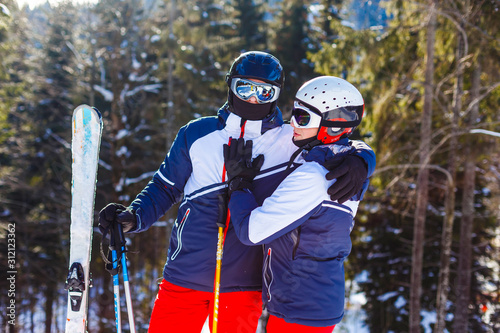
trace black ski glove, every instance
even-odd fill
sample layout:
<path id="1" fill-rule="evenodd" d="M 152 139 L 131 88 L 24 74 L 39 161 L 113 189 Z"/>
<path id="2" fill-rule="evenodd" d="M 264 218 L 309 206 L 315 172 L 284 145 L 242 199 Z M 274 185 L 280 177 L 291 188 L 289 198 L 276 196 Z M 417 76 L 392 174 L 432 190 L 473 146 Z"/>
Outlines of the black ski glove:
<path id="1" fill-rule="evenodd" d="M 246 144 L 242 137 L 238 139 L 231 139 L 230 145 L 225 144 L 223 148 L 224 152 L 224 161 L 226 170 L 228 177 L 228 194 L 229 196 L 235 191 L 239 189 L 252 188 L 252 181 L 258 173 L 263 165 L 264 159 L 263 155 L 257 156 L 252 162 L 252 151 L 253 141 L 247 140 Z"/>
<path id="2" fill-rule="evenodd" d="M 327 180 L 337 179 L 336 181 L 327 191 L 330 196 L 332 201 L 337 201 L 342 204 L 349 199 L 362 190 L 364 181 L 366 180 L 368 172 L 367 167 L 363 159 L 355 155 L 347 155 L 343 156 L 339 156 L 325 162 L 324 167 L 331 171 L 325 175 Z"/>
<path id="3" fill-rule="evenodd" d="M 123 205 L 115 203 L 110 203 L 100 211 L 99 216 L 99 222 L 98 226 L 100 230 L 103 234 L 109 230 L 110 225 L 118 223 L 122 225 L 124 233 L 135 229 L 137 225 L 137 221 L 134 209 L 128 208 Z"/>

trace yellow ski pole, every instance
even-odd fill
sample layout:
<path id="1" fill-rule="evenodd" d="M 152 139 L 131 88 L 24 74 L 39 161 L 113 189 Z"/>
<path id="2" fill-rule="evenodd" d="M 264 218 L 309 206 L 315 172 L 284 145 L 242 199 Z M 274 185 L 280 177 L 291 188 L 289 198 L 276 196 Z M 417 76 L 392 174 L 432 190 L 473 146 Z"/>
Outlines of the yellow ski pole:
<path id="1" fill-rule="evenodd" d="M 217 333 L 218 318 L 219 300 L 220 286 L 221 264 L 223 252 L 223 247 L 226 234 L 230 218 L 230 213 L 228 208 L 227 214 L 226 223 L 225 227 L 219 225 L 218 232 L 218 239 L 216 257 L 216 265 L 214 285 L 214 307 L 212 327 L 212 333 Z"/>
<path id="2" fill-rule="evenodd" d="M 217 333 L 219 303 L 220 285 L 221 265 L 223 253 L 223 247 L 230 219 L 230 215 L 229 208 L 227 208 L 226 218 L 225 225 L 221 223 L 218 223 L 218 238 L 216 256 L 216 265 L 214 281 L 214 308 L 213 312 L 212 333 Z M 223 166 L 222 177 L 222 182 L 225 182 L 226 168 L 225 169 L 225 162 Z M 230 145 L 231 139 L 230 137 L 228 145 Z M 225 201 L 223 197 L 222 197 L 221 201 Z M 223 212 L 223 209 L 220 211 Z"/>
<path id="3" fill-rule="evenodd" d="M 223 253 L 223 248 L 228 228 L 230 221 L 230 212 L 228 206 L 227 207 L 226 219 L 225 224 L 218 222 L 218 239 L 216 257 L 216 266 L 214 282 L 214 305 L 212 327 L 212 333 L 217 333 L 217 332 L 219 301 L 220 287 L 221 265 Z M 240 138 L 244 138 L 244 132 L 246 123 L 246 119 L 241 126 Z M 223 165 L 222 178 L 222 182 L 225 182 L 226 171 L 225 162 Z M 231 143 L 232 137 L 229 137 L 228 147 Z M 229 198 L 227 200 L 229 203 Z M 221 212 L 224 210 L 222 208 Z"/>

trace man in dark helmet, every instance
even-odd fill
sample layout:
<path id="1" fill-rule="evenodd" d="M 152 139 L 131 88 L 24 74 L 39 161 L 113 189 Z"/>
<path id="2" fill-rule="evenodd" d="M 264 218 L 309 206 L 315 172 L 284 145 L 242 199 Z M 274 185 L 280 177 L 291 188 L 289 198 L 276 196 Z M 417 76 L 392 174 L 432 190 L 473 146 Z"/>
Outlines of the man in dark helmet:
<path id="1" fill-rule="evenodd" d="M 112 224 L 121 223 L 125 232 L 141 232 L 146 230 L 176 203 L 180 202 L 177 219 L 172 230 L 166 264 L 163 273 L 163 277 L 150 320 L 149 332 L 200 332 L 208 316 L 211 329 L 214 304 L 214 279 L 219 225 L 224 224 L 227 207 L 227 178 L 224 165 L 223 146 L 233 138 L 242 138 L 253 141 L 253 156 L 264 155 L 265 160 L 253 184 L 253 192 L 260 205 L 272 193 L 282 178 L 275 175 L 287 172 L 287 163 L 297 147 L 289 144 L 293 135 L 293 127 L 284 123 L 277 102 L 284 80 L 283 68 L 275 57 L 265 52 L 252 51 L 241 54 L 234 62 L 226 78 L 229 89 L 228 100 L 219 111 L 217 116 L 205 117 L 191 121 L 180 129 L 164 161 L 149 183 L 128 207 L 113 202 L 102 209 L 99 215 L 99 227 L 103 232 Z M 261 246 L 244 246 L 236 236 L 230 223 L 226 231 L 221 269 L 217 332 L 255 332 L 262 309 L 261 293 L 262 287 L 261 275 L 263 252 Z M 337 181 L 328 191 L 340 201 L 359 192 L 366 177 L 371 175 L 375 166 L 375 156 L 368 146 L 361 143 L 356 147 L 356 153 L 331 165 Z"/>
<path id="2" fill-rule="evenodd" d="M 260 52 L 249 52 L 243 54 L 235 60 L 226 76 L 226 82 L 229 88 L 228 93 L 228 103 L 231 111 L 246 120 L 262 120 L 276 112 L 278 98 L 284 82 L 284 74 L 282 66 L 276 58 L 268 53 Z"/>

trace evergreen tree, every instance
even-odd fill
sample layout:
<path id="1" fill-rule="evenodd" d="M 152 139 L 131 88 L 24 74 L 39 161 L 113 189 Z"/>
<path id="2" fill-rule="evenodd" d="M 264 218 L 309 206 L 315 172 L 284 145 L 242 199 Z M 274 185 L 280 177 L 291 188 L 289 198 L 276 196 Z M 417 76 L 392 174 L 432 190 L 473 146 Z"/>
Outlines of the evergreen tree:
<path id="1" fill-rule="evenodd" d="M 29 134 L 29 125 L 22 126 L 23 121 L 11 113 L 20 111 L 21 115 L 23 110 L 16 110 L 16 103 L 20 101 L 24 84 L 23 75 L 25 64 L 19 60 L 20 50 L 20 41 L 15 29 L 22 26 L 22 22 L 15 20 L 17 10 L 14 1 L 1 1 L 0 6 L 0 247 L 2 251 L 0 255 L 0 268 L 2 272 L 16 271 L 20 269 L 19 255 L 15 252 L 19 250 L 19 245 L 15 243 L 17 223 L 22 221 L 22 216 L 17 211 L 25 209 L 22 197 L 15 195 L 20 192 L 18 184 L 21 172 L 17 167 L 27 165 L 21 161 L 23 147 L 22 134 Z M 5 290 L 0 297 L 0 307 L 7 309 L 11 304 L 11 284 L 9 280 L 3 278 L 0 282 L 0 289 Z M 6 332 L 16 332 L 16 326 L 11 324 L 13 318 L 8 316 L 10 309 L 0 315 L 0 326 L 5 328 Z M 21 312 L 21 307 L 19 303 L 16 304 L 17 313 Z M 16 75 L 16 70 L 19 70 L 19 76 Z"/>
<path id="2" fill-rule="evenodd" d="M 400 230 L 401 235 L 408 235 L 396 240 L 399 244 L 392 247 L 410 250 L 407 244 L 413 235 L 407 233 L 412 224 L 414 201 L 416 148 L 413 144 L 421 139 L 414 130 L 422 106 L 420 102 L 423 91 L 422 62 L 424 34 L 419 23 L 424 20 L 423 3 L 386 2 L 389 15 L 394 18 L 382 33 L 368 32 L 339 29 L 340 41 L 351 41 L 334 49 L 325 43 L 323 49 L 311 56 L 319 73 L 341 75 L 341 71 L 334 68 L 347 55 L 355 60 L 351 63 L 345 62 L 349 81 L 356 83 L 362 89 L 366 104 L 366 113 L 361 128 L 373 130 L 378 163 L 377 170 L 378 176 L 372 179 L 372 185 L 385 191 L 373 193 L 374 198 L 365 197 L 366 208 L 396 215 L 404 222 L 400 227 L 387 217 L 391 230 Z M 436 167 L 429 172 L 431 188 L 426 216 L 427 231 L 425 237 L 422 282 L 422 310 L 434 311 L 437 278 L 440 269 L 436 255 L 441 249 L 442 214 L 446 211 L 443 205 L 448 185 L 443 171 L 447 162 L 446 156 L 447 150 L 443 149 L 443 142 L 450 139 L 450 112 L 452 108 L 452 96 L 446 92 L 452 90 L 456 73 L 450 74 L 450 68 L 454 63 L 467 60 L 455 58 L 456 45 L 454 31 L 456 24 L 471 8 L 464 5 L 463 11 L 457 6 L 453 8 L 440 8 L 440 12 L 455 12 L 457 19 L 454 23 L 447 15 L 438 15 L 438 29 L 437 33 L 435 79 L 437 83 L 434 108 L 431 164 Z M 370 297 L 367 307 L 369 317 L 367 321 L 373 331 L 408 330 L 404 326 L 407 321 L 409 285 L 402 285 L 390 299 L 394 305 L 389 313 L 379 309 L 380 303 Z M 494 109 L 486 102 L 495 97 L 491 93 L 495 87 L 495 80 L 488 74 L 489 88 L 484 90 L 484 115 L 477 119 L 486 120 Z M 367 269 L 370 280 L 383 281 L 390 278 L 386 272 L 380 272 L 374 265 L 373 274 L 370 261 L 361 261 L 361 268 Z M 398 288 L 380 282 L 381 289 L 373 293 L 373 284 L 364 283 L 362 288 L 371 294 L 386 295 Z M 496 44 L 485 42 L 491 38 L 489 33 L 483 33 L 484 39 L 482 53 L 495 53 Z M 371 249 L 376 249 L 376 244 L 383 243 L 384 239 L 372 237 L 366 245 Z M 409 262 L 404 267 L 398 280 L 409 281 Z M 460 200 L 463 174 L 459 172 L 457 182 L 457 199 Z M 486 305 L 486 293 L 477 289 L 472 299 L 483 299 Z M 373 221 L 374 217 L 371 213 L 365 217 L 362 209 L 358 214 L 361 220 Z M 474 285 L 483 279 L 488 270 L 482 266 L 480 278 L 472 280 Z M 477 198 L 475 216 L 484 208 L 479 208 L 485 200 Z M 484 21 L 489 22 L 497 13 L 490 8 L 491 16 L 483 14 Z M 466 71 L 465 90 L 470 86 L 470 72 Z M 481 141 L 475 149 L 488 150 L 488 145 Z M 481 187 L 495 191 L 495 186 L 482 183 Z M 478 26 L 466 21 L 465 25 L 476 31 Z M 483 321 L 475 327 L 482 326 L 481 330 L 492 324 Z M 458 164 L 462 164 L 467 156 L 460 154 Z M 464 108 L 468 109 L 468 98 L 464 94 Z M 484 314 L 476 312 L 474 318 L 486 318 Z M 471 140 L 461 136 L 458 144 Z M 481 240 L 486 244 L 492 241 L 482 238 L 487 235 L 482 233 Z M 485 31 L 495 31 L 490 23 Z M 474 265 L 487 259 L 473 260 Z M 472 12 L 476 12 L 484 5 L 478 5 Z M 384 313 L 384 322 L 380 321 L 380 313 Z M 365 233 L 360 233 L 361 239 L 367 239 Z M 364 230 L 370 230 L 362 224 L 358 225 Z M 491 225 L 482 219 L 483 226 Z M 455 296 L 451 295 L 450 300 L 454 303 Z M 499 72 L 491 69 L 486 73 Z M 463 128 L 463 119 L 459 124 Z M 454 274 L 450 280 L 455 281 Z M 357 266 L 358 261 L 351 263 Z M 480 243 L 479 239 L 473 243 Z"/>
<path id="3" fill-rule="evenodd" d="M 234 0 L 234 8 L 237 13 L 236 16 L 236 21 L 238 25 L 239 36 L 241 37 L 242 41 L 241 50 L 266 50 L 267 32 L 266 25 L 264 21 L 263 3 L 256 3 L 256 1 L 250 0 Z"/>
<path id="4" fill-rule="evenodd" d="M 0 80 L 1 84 L 0 89 L 0 131 L 0 143 L 3 143 L 7 135 L 9 125 L 7 121 L 9 106 L 11 105 L 7 84 L 10 80 L 9 67 L 9 63 L 6 61 L 12 53 L 12 46 L 9 44 L 8 35 L 11 22 L 11 12 L 7 5 L 12 5 L 6 2 L 6 4 L 0 3 L 0 57 L 2 60 L 0 63 Z"/>
<path id="5" fill-rule="evenodd" d="M 271 52 L 280 60 L 285 72 L 285 77 L 284 90 L 282 90 L 280 98 L 280 106 L 285 113 L 291 110 L 295 93 L 302 84 L 313 77 L 313 67 L 306 55 L 309 48 L 314 48 L 308 37 L 310 26 L 308 20 L 309 11 L 307 5 L 303 1 L 293 0 L 286 0 L 281 3 L 278 13 L 275 18 L 274 23 L 270 25 L 271 29 L 274 33 L 271 38 L 272 42 Z"/>
<path id="6" fill-rule="evenodd" d="M 56 294 L 60 280 L 67 272 L 66 263 L 69 223 L 71 164 L 71 154 L 69 148 L 71 129 L 71 116 L 74 105 L 72 101 L 72 92 L 77 76 L 75 69 L 75 56 L 71 48 L 74 40 L 72 30 L 76 10 L 68 1 L 54 8 L 49 14 L 46 37 L 42 42 L 47 46 L 38 61 L 40 65 L 39 80 L 35 84 L 36 103 L 30 113 L 37 125 L 35 129 L 35 155 L 31 161 L 30 174 L 31 195 L 38 202 L 31 218 L 33 223 L 28 224 L 25 239 L 27 246 L 25 256 L 26 264 L 39 268 L 33 273 L 43 278 L 45 306 L 45 332 L 51 332 L 54 305 L 57 299 Z M 43 225 L 48 229 L 43 233 L 32 232 Z M 43 264 L 57 261 L 62 265 L 53 265 Z M 42 250 L 37 250 L 42 245 Z"/>
<path id="7" fill-rule="evenodd" d="M 493 137 L 476 135 L 473 137 L 461 136 L 459 141 L 464 157 L 464 167 L 458 180 L 460 184 L 457 197 L 461 198 L 461 212 L 459 238 L 456 251 L 458 255 L 456 286 L 455 298 L 453 330 L 465 328 L 475 332 L 486 332 L 498 330 L 499 324 L 492 313 L 498 313 L 498 299 L 490 291 L 496 279 L 492 263 L 498 261 L 498 257 L 493 254 L 482 244 L 489 244 L 492 240 L 491 236 L 498 228 L 497 209 L 489 207 L 491 193 L 498 193 L 498 181 L 485 180 L 482 174 L 488 174 L 476 170 L 493 169 L 498 165 L 498 154 L 492 153 L 497 142 Z M 489 1 L 479 2 L 469 2 L 448 8 L 454 23 L 463 29 L 458 31 L 465 38 L 464 49 L 470 51 L 464 57 L 465 64 L 471 67 L 463 72 L 468 79 L 464 85 L 468 90 L 469 95 L 464 94 L 460 125 L 466 132 L 471 128 L 492 128 L 498 132 L 498 113 L 494 102 L 498 97 L 500 82 L 498 63 L 490 60 L 498 57 L 500 49 L 492 40 L 498 33 L 498 4 Z M 484 31 L 481 35 L 477 35 L 478 30 Z"/>
<path id="8" fill-rule="evenodd" d="M 9 121 L 16 136 L 8 139 L 10 148 L 5 153 L 12 158 L 6 166 L 13 171 L 7 176 L 12 177 L 5 188 L 9 200 L 6 211 L 11 212 L 5 215 L 16 227 L 16 256 L 21 265 L 18 269 L 23 272 L 17 283 L 34 287 L 16 290 L 25 301 L 21 303 L 19 315 L 26 309 L 28 315 L 37 306 L 43 306 L 45 317 L 45 332 L 51 331 L 54 309 L 58 292 L 57 285 L 66 273 L 65 264 L 55 265 L 51 263 L 65 263 L 65 249 L 69 210 L 70 167 L 71 159 L 67 137 L 71 135 L 70 110 L 72 106 L 70 98 L 73 81 L 73 55 L 68 46 L 72 39 L 71 26 L 74 15 L 73 7 L 67 3 L 60 6 L 60 11 L 49 11 L 50 25 L 44 27 L 46 32 L 40 41 L 51 46 L 39 51 L 31 46 L 32 35 L 27 32 L 25 13 L 16 12 L 15 28 L 17 32 L 15 42 L 18 46 L 15 52 L 16 60 L 11 59 L 7 64 L 16 72 L 9 76 L 7 87 L 22 87 L 25 81 L 30 83 L 30 92 L 21 94 L 10 91 L 6 105 L 10 114 Z M 32 67 L 27 66 L 27 57 L 31 55 Z M 39 297 L 38 292 L 43 292 L 44 297 Z"/>
<path id="9" fill-rule="evenodd" d="M 80 52 L 85 59 L 86 89 L 81 91 L 80 100 L 85 101 L 94 100 L 94 105 L 102 112 L 104 124 L 100 155 L 101 165 L 98 171 L 98 179 L 95 209 L 99 212 L 107 203 L 118 202 L 127 206 L 147 183 L 164 158 L 166 152 L 164 122 L 165 116 L 164 107 L 166 103 L 164 95 L 166 88 L 158 62 L 160 61 L 160 34 L 163 26 L 153 19 L 165 9 L 161 5 L 144 3 L 138 0 L 107 0 L 98 3 L 89 10 L 90 22 L 82 32 L 85 39 L 80 48 Z M 94 329 L 101 332 L 108 332 L 114 326 L 109 319 L 114 317 L 112 304 L 113 294 L 111 288 L 110 274 L 104 270 L 104 264 L 99 255 L 92 257 L 92 267 L 95 284 L 105 292 L 96 293 L 94 307 L 91 303 L 91 311 L 96 311 L 103 318 L 94 323 Z M 157 275 L 151 275 L 150 271 L 145 271 L 141 278 L 132 283 L 132 295 L 138 295 L 140 290 L 146 293 L 140 302 L 135 303 L 136 309 L 144 309 L 144 315 L 136 316 L 138 328 L 147 325 L 153 300 L 157 290 L 155 285 L 151 285 Z M 161 265 L 159 261 L 138 261 L 139 256 L 130 255 L 131 269 L 141 271 L 148 267 Z M 131 236 L 131 250 L 135 250 L 142 238 L 147 239 L 150 235 Z M 100 253 L 97 248 L 102 236 L 95 234 L 94 253 Z M 146 245 L 140 249 L 148 253 L 154 250 Z"/>

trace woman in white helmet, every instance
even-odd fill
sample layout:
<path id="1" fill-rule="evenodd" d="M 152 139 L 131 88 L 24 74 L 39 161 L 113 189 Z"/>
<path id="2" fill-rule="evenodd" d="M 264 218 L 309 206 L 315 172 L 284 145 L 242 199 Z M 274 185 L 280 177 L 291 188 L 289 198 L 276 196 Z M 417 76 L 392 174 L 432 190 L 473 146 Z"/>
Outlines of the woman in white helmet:
<path id="1" fill-rule="evenodd" d="M 234 139 L 229 146 L 225 146 L 225 162 L 228 175 L 230 200 L 229 205 L 232 223 L 239 238 L 245 245 L 265 244 L 265 257 L 263 271 L 263 301 L 270 315 L 266 332 L 331 332 L 344 315 L 345 286 L 343 262 L 351 250 L 350 235 L 358 205 L 368 185 L 367 178 L 362 191 L 344 200 L 332 201 L 325 191 L 336 179 L 326 180 L 327 169 L 323 166 L 335 156 L 352 154 L 354 149 L 348 137 L 363 118 L 364 102 L 358 90 L 350 83 L 337 77 L 323 76 L 306 82 L 296 93 L 291 123 L 294 128 L 293 141 L 299 148 L 289 162 L 289 173 L 270 197 L 259 206 L 252 191 L 252 179 L 257 177 L 263 157 L 251 158 L 251 143 Z"/>

